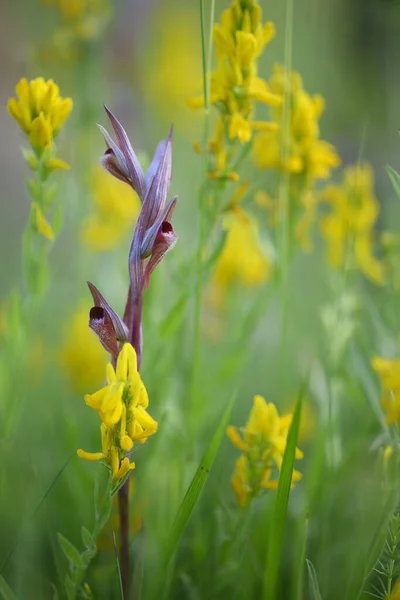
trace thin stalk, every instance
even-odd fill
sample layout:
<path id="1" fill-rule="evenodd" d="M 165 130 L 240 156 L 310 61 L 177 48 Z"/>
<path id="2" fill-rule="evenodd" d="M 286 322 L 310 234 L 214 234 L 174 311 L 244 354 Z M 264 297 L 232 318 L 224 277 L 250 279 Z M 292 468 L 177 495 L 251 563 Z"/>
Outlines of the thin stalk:
<path id="1" fill-rule="evenodd" d="M 208 193 L 208 176 L 209 156 L 207 151 L 203 152 L 202 171 L 203 183 L 199 191 L 198 204 L 199 232 L 196 253 L 196 269 L 197 281 L 195 293 L 194 315 L 193 338 L 193 364 L 191 382 L 191 399 L 192 411 L 194 415 L 196 414 L 198 385 L 200 370 L 200 328 L 201 306 L 201 286 L 203 274 L 203 266 L 202 255 L 206 234 L 204 209 L 205 203 Z M 204 0 L 199 0 L 200 4 L 200 17 L 202 52 L 203 80 L 203 88 L 205 108 L 205 112 L 203 138 L 203 148 L 206 150 L 209 137 L 209 95 L 210 75 L 212 48 L 212 31 L 214 19 L 215 4 L 215 0 L 211 0 L 209 41 L 208 42 L 208 55 L 206 55 Z"/>
<path id="2" fill-rule="evenodd" d="M 120 544 L 120 562 L 123 596 L 124 600 L 128 600 L 130 596 L 130 573 L 129 538 L 129 483 L 130 479 L 128 478 L 118 493 L 119 518 L 121 539 Z"/>
<path id="3" fill-rule="evenodd" d="M 280 174 L 278 189 L 278 212 L 279 232 L 278 247 L 279 251 L 278 255 L 280 280 L 281 286 L 282 327 L 281 346 L 281 366 L 285 363 L 284 358 L 286 346 L 287 330 L 288 299 L 287 288 L 287 273 L 289 257 L 289 244 L 290 204 L 289 200 L 290 192 L 290 178 L 288 173 L 282 170 Z M 294 11 L 293 0 L 287 0 L 286 7 L 285 43 L 284 60 L 286 75 L 285 82 L 283 112 L 282 115 L 282 128 L 280 162 L 284 165 L 289 151 L 288 142 L 291 106 L 290 107 L 291 85 L 292 55 L 293 21 Z"/>

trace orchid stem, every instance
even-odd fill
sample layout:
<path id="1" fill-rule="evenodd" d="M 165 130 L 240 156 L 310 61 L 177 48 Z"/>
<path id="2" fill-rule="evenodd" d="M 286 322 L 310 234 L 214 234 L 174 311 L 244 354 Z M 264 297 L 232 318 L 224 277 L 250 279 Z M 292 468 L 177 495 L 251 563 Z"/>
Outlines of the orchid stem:
<path id="1" fill-rule="evenodd" d="M 129 600 L 130 596 L 130 567 L 129 544 L 129 483 L 130 479 L 129 477 L 118 492 L 119 519 L 120 523 L 120 561 L 123 596 L 124 600 Z"/>

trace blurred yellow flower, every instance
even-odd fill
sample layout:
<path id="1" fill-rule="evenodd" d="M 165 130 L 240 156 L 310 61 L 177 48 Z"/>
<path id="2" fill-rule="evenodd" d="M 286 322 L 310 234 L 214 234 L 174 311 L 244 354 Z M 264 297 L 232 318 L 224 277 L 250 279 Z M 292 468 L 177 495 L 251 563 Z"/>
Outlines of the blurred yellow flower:
<path id="1" fill-rule="evenodd" d="M 337 268 L 357 266 L 373 283 L 384 284 L 383 264 L 373 254 L 373 239 L 374 227 L 377 221 L 379 213 L 379 205 L 374 193 L 374 179 L 372 167 L 366 163 L 346 168 L 341 185 L 332 184 L 327 186 L 322 193 L 322 201 L 326 203 L 330 210 L 329 214 L 322 219 L 320 225 L 322 234 L 327 244 L 328 260 L 332 267 Z"/>
<path id="2" fill-rule="evenodd" d="M 81 234 L 82 240 L 92 251 L 108 251 L 122 241 L 127 233 L 133 230 L 133 225 L 138 215 L 140 208 L 140 200 L 131 187 L 111 175 L 99 166 L 93 170 L 92 181 L 92 191 L 94 210 L 86 219 L 83 224 Z"/>
<path id="3" fill-rule="evenodd" d="M 146 389 L 137 370 L 136 352 L 131 345 L 125 343 L 118 357 L 116 369 L 109 363 L 107 367 L 107 385 L 92 395 L 85 395 L 86 404 L 97 411 L 102 421 L 101 428 L 102 452 L 91 453 L 80 449 L 76 452 L 82 459 L 94 461 L 104 459 L 110 465 L 114 480 L 120 480 L 135 466 L 126 455 L 132 448 L 136 440 L 144 444 L 150 435 L 154 434 L 157 430 L 157 423 L 147 412 L 149 402 Z"/>
<path id="4" fill-rule="evenodd" d="M 160 116 L 168 123 L 174 122 L 174 127 L 184 134 L 189 135 L 196 123 L 192 112 L 187 105 L 187 98 L 195 91 L 202 76 L 201 43 L 199 34 L 198 11 L 196 6 L 189 3 L 169 4 L 163 10 L 162 3 L 154 13 L 155 22 L 151 23 L 156 35 L 148 40 L 149 46 L 138 66 L 140 70 L 141 81 L 148 104 L 153 107 L 154 113 Z"/>
<path id="5" fill-rule="evenodd" d="M 89 319 L 89 307 L 82 304 L 71 318 L 65 331 L 65 338 L 62 347 L 59 352 L 59 363 L 66 376 L 69 380 L 73 389 L 79 393 L 84 392 L 87 388 L 97 386 L 101 384 L 104 378 L 104 370 L 107 360 L 107 354 L 100 344 L 88 325 Z"/>
<path id="6" fill-rule="evenodd" d="M 111 9 L 112 3 L 108 0 L 42 0 L 43 4 L 54 8 L 58 11 L 61 22 L 61 28 L 56 33 L 54 40 L 58 45 L 62 44 L 65 46 L 70 45 L 77 41 L 88 41 L 96 38 L 101 34 L 111 15 Z"/>
<path id="7" fill-rule="evenodd" d="M 274 107 L 270 109 L 271 118 L 279 124 L 280 128 L 274 131 L 265 131 L 256 136 L 254 142 L 254 159 L 257 166 L 262 169 L 275 169 L 287 171 L 292 174 L 301 176 L 306 182 L 330 178 L 331 170 L 340 165 L 340 159 L 334 147 L 330 144 L 320 139 L 319 121 L 324 109 L 324 99 L 318 94 L 311 96 L 303 89 L 302 79 L 298 73 L 287 74 L 282 66 L 276 64 L 273 74 L 270 79 L 270 86 L 273 93 L 277 95 L 283 95 L 287 84 L 289 88 L 289 124 L 287 134 L 287 139 L 282 139 L 283 106 Z"/>
<path id="8" fill-rule="evenodd" d="M 224 247 L 217 262 L 214 277 L 214 283 L 223 290 L 236 281 L 247 287 L 257 286 L 267 281 L 271 275 L 271 263 L 261 246 L 258 238 L 257 227 L 244 212 L 232 212 L 224 218 L 224 226 L 227 231 L 227 236 Z"/>
<path id="9" fill-rule="evenodd" d="M 233 426 L 227 427 L 227 434 L 232 442 L 242 453 L 236 462 L 234 474 L 232 478 L 232 486 L 239 504 L 244 507 L 259 494 L 262 489 L 277 489 L 279 479 L 271 479 L 274 470 L 279 472 L 281 467 L 291 420 L 291 416 L 280 417 L 274 403 L 266 403 L 262 396 L 255 395 L 253 405 L 247 424 L 240 432 Z M 292 477 L 292 485 L 301 478 L 301 474 L 294 470 Z M 296 458 L 301 459 L 304 455 L 297 447 L 296 452 Z"/>
<path id="10" fill-rule="evenodd" d="M 262 24 L 262 10 L 257 0 L 234 0 L 229 8 L 222 13 L 221 22 L 214 26 L 213 39 L 216 52 L 217 64 L 211 75 L 210 95 L 209 100 L 219 110 L 219 117 L 216 127 L 216 133 L 207 150 L 212 159 L 210 171 L 214 178 L 223 178 L 227 176 L 230 155 L 234 154 L 233 141 L 237 140 L 241 143 L 248 142 L 252 136 L 252 130 L 262 127 L 261 123 L 253 121 L 256 101 L 274 106 L 281 106 L 283 95 L 272 92 L 267 83 L 257 75 L 257 61 L 264 48 L 275 35 L 274 25 L 270 22 Z M 193 108 L 204 107 L 204 96 L 190 99 L 188 104 Z"/>
<path id="11" fill-rule="evenodd" d="M 29 81 L 23 77 L 16 87 L 17 99 L 13 97 L 9 99 L 7 107 L 9 112 L 27 135 L 30 143 L 37 153 L 41 154 L 45 149 L 50 147 L 72 109 L 73 104 L 71 98 L 62 98 L 59 93 L 59 87 L 51 80 L 45 81 L 42 77 Z"/>
<path id="12" fill-rule="evenodd" d="M 291 215 L 281 215 L 295 224 L 295 234 L 302 248 L 306 251 L 312 250 L 311 230 L 316 218 L 318 202 L 315 192 L 316 181 L 330 178 L 332 169 L 339 166 L 340 158 L 333 146 L 320 138 L 319 121 L 324 109 L 324 99 L 318 94 L 311 96 L 304 90 L 302 79 L 298 73 L 287 74 L 282 66 L 276 65 L 270 80 L 271 90 L 278 95 L 284 95 L 286 86 L 289 90 L 289 118 L 287 130 L 283 131 L 284 106 L 270 108 L 270 117 L 280 125 L 277 129 L 262 131 L 255 136 L 253 144 L 253 155 L 256 166 L 261 169 L 271 169 L 288 172 L 290 176 L 289 183 L 290 197 L 294 199 L 288 205 Z M 271 226 L 275 226 L 279 223 L 277 201 L 272 200 L 268 209 L 271 215 Z"/>
<path id="13" fill-rule="evenodd" d="M 372 367 L 378 375 L 380 379 L 382 389 L 381 402 L 386 415 L 386 421 L 388 425 L 400 423 L 400 359 L 387 359 L 380 357 L 375 357 L 372 361 Z"/>

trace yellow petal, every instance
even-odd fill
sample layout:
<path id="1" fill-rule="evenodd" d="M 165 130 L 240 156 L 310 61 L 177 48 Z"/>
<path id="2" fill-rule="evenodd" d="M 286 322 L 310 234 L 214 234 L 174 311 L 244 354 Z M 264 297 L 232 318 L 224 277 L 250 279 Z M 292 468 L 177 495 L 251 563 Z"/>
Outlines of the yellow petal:
<path id="1" fill-rule="evenodd" d="M 46 164 L 47 169 L 52 172 L 59 169 L 68 170 L 71 168 L 70 165 L 60 158 L 55 157 L 49 159 Z"/>
<path id="2" fill-rule="evenodd" d="M 35 212 L 35 218 L 37 231 L 49 240 L 52 241 L 54 240 L 54 234 L 53 230 L 51 226 L 46 219 L 42 210 L 36 202 L 32 202 L 32 207 Z"/>
<path id="3" fill-rule="evenodd" d="M 77 449 L 77 455 L 82 459 L 90 461 L 95 461 L 100 460 L 105 458 L 105 454 L 102 452 L 97 452 L 93 453 L 87 452 L 81 449 Z"/>
<path id="4" fill-rule="evenodd" d="M 233 444 L 238 448 L 243 451 L 245 451 L 248 449 L 248 445 L 242 438 L 235 427 L 231 426 L 228 426 L 226 431 L 227 435 Z"/>

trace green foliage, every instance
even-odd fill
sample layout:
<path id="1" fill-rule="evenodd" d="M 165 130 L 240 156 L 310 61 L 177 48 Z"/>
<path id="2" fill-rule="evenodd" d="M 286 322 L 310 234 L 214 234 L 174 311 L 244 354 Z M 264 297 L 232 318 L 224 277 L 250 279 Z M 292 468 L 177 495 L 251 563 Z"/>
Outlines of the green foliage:
<path id="1" fill-rule="evenodd" d="M 277 596 L 277 590 L 282 554 L 287 513 L 295 459 L 295 455 L 299 431 L 304 390 L 301 390 L 295 408 L 292 421 L 289 432 L 281 470 L 275 503 L 272 522 L 269 534 L 267 557 L 267 563 L 265 572 L 264 595 L 264 600 L 274 600 Z"/>
<path id="2" fill-rule="evenodd" d="M 197 503 L 217 455 L 222 439 L 229 421 L 231 412 L 235 397 L 233 396 L 221 417 L 219 424 L 189 486 L 183 499 L 176 516 L 170 533 L 168 537 L 165 554 L 166 563 L 170 560 L 178 544 L 184 530 Z"/>
<path id="3" fill-rule="evenodd" d="M 310 595 L 311 600 L 322 600 L 319 588 L 318 579 L 316 571 L 311 561 L 307 559 L 306 561 L 307 565 L 309 585 L 309 589 Z"/>

